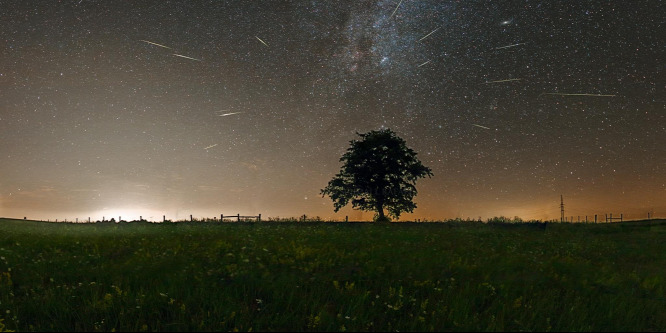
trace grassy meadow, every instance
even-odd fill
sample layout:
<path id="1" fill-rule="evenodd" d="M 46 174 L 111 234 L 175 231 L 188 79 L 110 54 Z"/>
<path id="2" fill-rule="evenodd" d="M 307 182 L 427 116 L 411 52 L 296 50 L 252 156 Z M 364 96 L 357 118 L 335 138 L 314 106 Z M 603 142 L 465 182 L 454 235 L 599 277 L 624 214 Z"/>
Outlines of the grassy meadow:
<path id="1" fill-rule="evenodd" d="M 457 331 L 666 331 L 666 221 L 660 220 L 597 225 L 548 223 L 546 229 L 530 223 L 499 224 L 471 222 L 374 224 L 370 223 L 297 223 L 275 222 L 239 223 L 125 223 L 69 224 L 0 219 L 0 330 L 33 331 Z"/>

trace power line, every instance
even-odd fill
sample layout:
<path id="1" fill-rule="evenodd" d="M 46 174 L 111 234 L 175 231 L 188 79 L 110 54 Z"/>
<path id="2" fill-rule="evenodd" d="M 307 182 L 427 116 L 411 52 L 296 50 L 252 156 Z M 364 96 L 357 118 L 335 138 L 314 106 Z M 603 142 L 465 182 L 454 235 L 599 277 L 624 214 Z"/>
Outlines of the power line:
<path id="1" fill-rule="evenodd" d="M 561 222 L 564 222 L 564 208 L 563 197 L 561 194 L 561 202 L 560 206 L 561 212 Z"/>

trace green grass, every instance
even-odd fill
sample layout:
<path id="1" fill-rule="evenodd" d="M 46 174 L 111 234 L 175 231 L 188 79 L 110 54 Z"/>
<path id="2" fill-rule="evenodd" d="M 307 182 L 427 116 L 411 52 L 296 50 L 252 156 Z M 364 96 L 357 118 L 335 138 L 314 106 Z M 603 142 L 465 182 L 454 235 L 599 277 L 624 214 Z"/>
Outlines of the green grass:
<path id="1" fill-rule="evenodd" d="M 605 225 L 551 224 L 544 230 L 533 224 L 431 223 L 376 225 L 369 223 L 186 223 L 164 224 L 135 223 L 63 224 L 0 219 L 0 330 L 37 331 L 228 331 L 232 330 L 361 331 L 522 331 L 666 331 L 666 223 L 659 221 Z"/>

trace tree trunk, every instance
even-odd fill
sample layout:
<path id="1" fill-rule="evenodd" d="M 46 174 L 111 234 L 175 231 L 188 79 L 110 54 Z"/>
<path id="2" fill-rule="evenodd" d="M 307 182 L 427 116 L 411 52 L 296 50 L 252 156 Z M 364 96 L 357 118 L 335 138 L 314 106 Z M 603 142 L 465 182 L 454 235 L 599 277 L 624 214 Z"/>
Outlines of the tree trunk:
<path id="1" fill-rule="evenodd" d="M 376 222 L 383 223 L 389 222 L 389 220 L 385 215 L 383 209 L 383 203 L 379 202 L 377 205 L 377 207 L 378 217 Z"/>

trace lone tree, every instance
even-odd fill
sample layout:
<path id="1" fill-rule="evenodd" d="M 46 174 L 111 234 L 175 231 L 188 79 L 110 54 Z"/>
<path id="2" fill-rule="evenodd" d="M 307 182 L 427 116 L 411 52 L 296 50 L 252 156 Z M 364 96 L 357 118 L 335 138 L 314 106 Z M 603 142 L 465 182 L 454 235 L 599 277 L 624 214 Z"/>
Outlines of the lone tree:
<path id="1" fill-rule="evenodd" d="M 384 215 L 384 208 L 388 210 L 389 215 L 397 219 L 402 212 L 412 212 L 416 205 L 412 200 L 417 193 L 415 183 L 417 179 L 433 176 L 430 168 L 423 166 L 416 157 L 416 153 L 406 146 L 406 142 L 390 129 L 384 129 L 363 134 L 357 133 L 363 139 L 350 141 L 351 145 L 339 160 L 344 163 L 340 171 L 321 192 L 322 197 L 328 195 L 334 203 L 335 213 L 351 201 L 352 207 L 367 211 L 376 211 L 375 222 L 388 222 L 389 218 Z"/>

